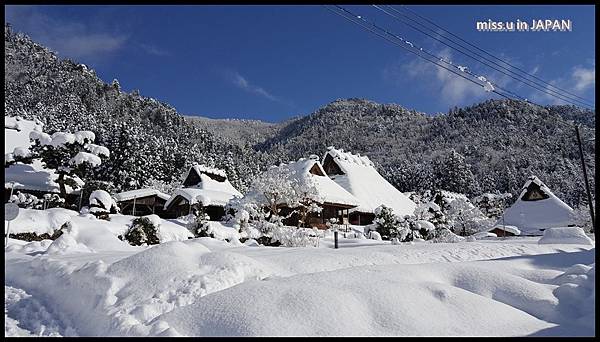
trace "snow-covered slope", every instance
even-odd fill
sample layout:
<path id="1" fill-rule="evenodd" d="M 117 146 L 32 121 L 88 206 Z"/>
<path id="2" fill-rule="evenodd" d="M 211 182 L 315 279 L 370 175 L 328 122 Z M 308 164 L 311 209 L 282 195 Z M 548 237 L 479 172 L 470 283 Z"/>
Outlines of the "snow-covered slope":
<path id="1" fill-rule="evenodd" d="M 453 336 L 594 335 L 595 260 L 593 247 L 584 245 L 539 245 L 536 237 L 440 244 L 422 243 L 392 245 L 387 242 L 341 238 L 341 249 L 332 249 L 333 240 L 325 238 L 318 248 L 252 247 L 205 238 L 169 242 L 149 247 L 127 247 L 122 249 L 86 251 L 74 248 L 57 254 L 43 242 L 26 243 L 11 239 L 6 254 L 6 286 L 21 290 L 54 311 L 43 320 L 53 322 L 53 330 L 61 335 L 100 336 L 327 336 L 391 335 L 414 336 L 448 335 Z M 19 333 L 15 328 L 35 327 L 36 315 L 15 315 L 5 329 Z M 76 241 L 90 247 L 91 241 L 76 236 Z"/>

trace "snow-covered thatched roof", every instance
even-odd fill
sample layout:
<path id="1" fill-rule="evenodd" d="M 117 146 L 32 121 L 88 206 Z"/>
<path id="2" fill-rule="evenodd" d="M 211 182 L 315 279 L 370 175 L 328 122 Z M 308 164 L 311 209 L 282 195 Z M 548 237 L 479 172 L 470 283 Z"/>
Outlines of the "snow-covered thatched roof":
<path id="1" fill-rule="evenodd" d="M 350 193 L 330 179 L 327 175 L 318 159 L 318 156 L 313 155 L 308 158 L 300 158 L 299 160 L 280 165 L 279 167 L 287 169 L 297 178 L 310 177 L 315 181 L 317 190 L 324 203 L 341 205 L 353 207 L 357 206 L 359 203 L 358 199 Z"/>
<path id="2" fill-rule="evenodd" d="M 55 181 L 58 177 L 54 170 L 50 169 L 44 168 L 40 160 L 36 159 L 30 164 L 14 164 L 5 169 L 5 186 L 12 182 L 20 183 L 20 186 L 16 187 L 15 192 L 19 189 L 40 191 L 54 193 L 60 193 L 59 185 Z M 23 118 L 5 116 L 5 160 L 11 160 L 13 152 L 18 151 L 26 150 L 31 146 L 30 135 L 31 132 L 43 134 L 42 131 L 43 126 L 40 122 L 22 119 Z M 81 179 L 76 177 L 72 177 L 77 184 L 81 187 L 85 184 Z M 73 192 L 73 188 L 66 186 L 67 193 Z"/>
<path id="3" fill-rule="evenodd" d="M 142 189 L 138 189 L 119 193 L 113 196 L 117 202 L 132 200 L 134 198 L 140 198 L 152 196 L 156 196 L 165 200 L 168 200 L 170 197 L 170 195 L 161 192 L 155 189 L 149 188 L 144 188 Z"/>
<path id="4" fill-rule="evenodd" d="M 416 204 L 382 177 L 376 170 L 372 161 L 366 156 L 357 155 L 330 147 L 323 158 L 324 163 L 334 162 L 339 168 L 342 174 L 336 174 L 330 173 L 329 177 L 336 183 L 352 194 L 359 200 L 360 205 L 352 211 L 371 213 L 382 204 L 393 209 L 394 213 L 401 216 L 404 215 L 413 214 Z"/>
<path id="5" fill-rule="evenodd" d="M 572 216 L 573 209 L 561 200 L 539 179 L 535 176 L 530 176 L 523 188 L 521 193 L 515 203 L 504 211 L 504 220 L 500 219 L 496 225 L 502 224 L 516 226 L 525 234 L 541 234 L 541 230 L 553 227 L 564 227 L 574 223 Z"/>
<path id="6" fill-rule="evenodd" d="M 227 178 L 226 172 L 224 170 L 199 164 L 193 164 L 188 170 L 185 174 L 183 178 L 184 181 L 188 179 L 188 178 L 192 172 L 199 176 L 202 174 L 207 174 L 217 176 L 221 178 Z"/>
<path id="7" fill-rule="evenodd" d="M 178 195 L 182 197 L 192 204 L 200 202 L 205 206 L 211 205 L 224 206 L 234 197 L 242 197 L 242 194 L 236 189 L 231 184 L 225 177 L 224 181 L 219 181 L 212 178 L 204 173 L 199 173 L 200 182 L 197 185 L 177 190 L 168 200 L 164 206 L 168 208 Z"/>

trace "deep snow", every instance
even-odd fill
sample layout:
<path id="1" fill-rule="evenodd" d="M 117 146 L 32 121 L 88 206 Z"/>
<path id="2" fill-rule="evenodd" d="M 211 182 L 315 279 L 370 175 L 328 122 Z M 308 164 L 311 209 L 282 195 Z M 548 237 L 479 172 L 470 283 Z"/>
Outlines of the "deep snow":
<path id="1" fill-rule="evenodd" d="M 5 331 L 6 335 L 119 336 L 256 336 L 289 335 L 297 336 L 426 335 L 510 336 L 537 335 L 594 335 L 595 262 L 593 245 L 563 244 L 538 244 L 539 237 L 488 238 L 472 242 L 446 243 L 417 242 L 394 245 L 390 242 L 340 237 L 340 249 L 334 249 L 330 235 L 320 240 L 319 247 L 290 248 L 231 243 L 209 238 L 188 239 L 185 235 L 173 234 L 172 241 L 153 246 L 132 247 L 116 238 L 132 217 L 112 214 L 110 223 L 74 213 L 71 219 L 76 232 L 62 234 L 72 240 L 65 243 L 46 241 L 28 243 L 11 239 L 5 254 Z M 161 220 L 161 226 L 178 225 L 176 221 Z"/>

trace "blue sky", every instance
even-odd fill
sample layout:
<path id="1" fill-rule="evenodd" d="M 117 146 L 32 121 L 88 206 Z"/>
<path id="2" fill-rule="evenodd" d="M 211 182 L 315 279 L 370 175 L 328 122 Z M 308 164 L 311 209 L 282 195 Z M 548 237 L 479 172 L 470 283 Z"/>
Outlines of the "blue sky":
<path id="1" fill-rule="evenodd" d="M 322 6 L 6 6 L 5 19 L 18 31 L 24 32 L 64 57 L 70 57 L 93 68 L 106 83 L 117 77 L 124 91 L 139 89 L 142 95 L 156 98 L 173 106 L 182 114 L 224 118 L 248 118 L 279 122 L 295 115 L 305 115 L 338 98 L 360 97 L 384 103 L 395 103 L 427 113 L 447 112 L 450 107 L 469 105 L 494 96 L 476 86 L 434 66 L 330 12 Z M 411 6 L 412 10 L 478 46 L 543 79 L 588 99 L 594 100 L 595 82 L 595 8 L 591 6 Z M 538 103 L 557 103 L 555 99 L 534 90 L 480 64 L 387 16 L 373 7 L 352 5 L 347 8 L 429 50 L 488 77 L 508 89 Z M 539 19 L 570 19 L 574 23 L 572 32 L 477 32 L 475 22 L 487 19 L 509 21 Z"/>

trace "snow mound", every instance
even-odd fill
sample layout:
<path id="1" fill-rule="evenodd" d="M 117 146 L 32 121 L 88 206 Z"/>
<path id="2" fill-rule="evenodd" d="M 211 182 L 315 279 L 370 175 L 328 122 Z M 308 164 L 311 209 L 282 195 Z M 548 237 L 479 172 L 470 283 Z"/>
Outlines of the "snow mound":
<path id="1" fill-rule="evenodd" d="M 537 242 L 540 244 L 576 244 L 593 245 L 592 240 L 587 236 L 582 228 L 576 227 L 558 227 L 554 228 L 549 228 L 544 231 L 544 236 Z"/>
<path id="2" fill-rule="evenodd" d="M 304 274 L 283 278 L 268 278 L 262 281 L 247 282 L 207 296 L 190 305 L 179 307 L 160 317 L 181 335 L 192 336 L 380 336 L 403 335 L 454 336 L 458 335 L 481 336 L 493 335 L 497 336 L 522 335 L 553 326 L 525 312 L 493 299 L 493 293 L 478 295 L 453 283 L 455 278 L 459 278 L 464 274 L 477 275 L 479 270 L 468 267 L 434 267 L 430 264 L 422 273 L 420 265 L 386 265 L 347 269 L 318 273 Z M 521 278 L 521 283 L 513 276 L 497 276 L 494 280 L 502 280 L 502 285 L 491 285 L 501 292 L 503 285 L 528 284 Z M 527 292 L 524 297 L 536 299 L 537 293 Z M 524 296 L 517 291 L 524 288 L 520 285 L 511 295 Z M 243 301 L 249 295 L 260 300 Z M 432 322 L 431 312 L 435 312 L 435 322 Z M 330 284 L 345 284 L 333 288 Z"/>
<path id="3" fill-rule="evenodd" d="M 66 229 L 63 229 L 63 234 L 51 243 L 45 253 L 52 254 L 82 253 L 90 253 L 94 251 L 84 244 L 79 242 L 77 238 L 79 234 L 79 230 L 75 225 L 69 224 Z"/>
<path id="4" fill-rule="evenodd" d="M 11 221 L 10 230 L 10 234 L 25 233 L 34 233 L 39 235 L 47 233 L 47 234 L 52 235 L 55 231 L 60 229 L 64 224 L 70 221 L 73 215 L 78 215 L 75 211 L 59 208 L 54 208 L 46 210 L 24 209 L 19 209 L 19 214 L 15 220 Z M 5 234 L 7 226 L 6 221 L 5 222 Z"/>
<path id="5" fill-rule="evenodd" d="M 558 311 L 563 317 L 567 317 L 572 323 L 583 326 L 585 328 L 593 331 L 594 327 L 595 317 L 595 263 L 590 265 L 577 264 L 572 266 L 561 275 L 555 278 L 555 283 L 560 286 L 552 292 L 559 299 Z"/>
<path id="6" fill-rule="evenodd" d="M 111 208 L 113 201 L 109 193 L 103 190 L 95 190 L 90 194 L 89 201 L 90 206 L 94 206 L 108 210 Z"/>

